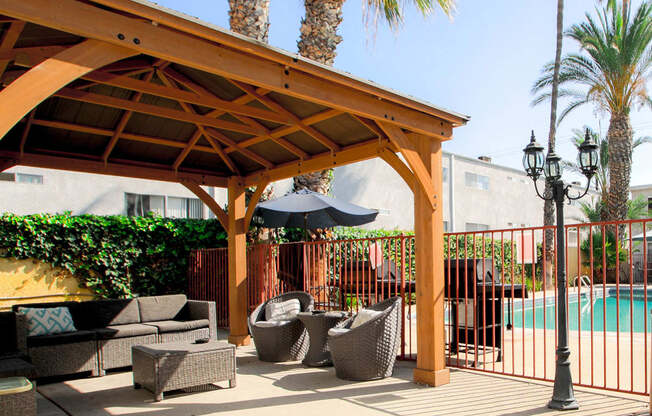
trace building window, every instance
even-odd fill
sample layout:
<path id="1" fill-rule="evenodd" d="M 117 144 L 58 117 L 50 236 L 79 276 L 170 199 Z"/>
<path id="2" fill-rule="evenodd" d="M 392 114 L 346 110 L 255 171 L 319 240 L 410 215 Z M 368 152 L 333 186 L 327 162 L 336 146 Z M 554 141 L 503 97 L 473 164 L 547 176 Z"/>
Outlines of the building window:
<path id="1" fill-rule="evenodd" d="M 482 231 L 489 230 L 489 226 L 485 224 L 473 223 L 465 223 L 465 231 L 473 232 L 476 231 Z"/>
<path id="2" fill-rule="evenodd" d="M 391 214 L 391 210 L 390 209 L 376 208 L 377 211 L 379 216 L 388 216 Z"/>
<path id="3" fill-rule="evenodd" d="M 489 190 L 489 177 L 487 176 L 477 174 L 468 172 L 465 172 L 465 182 L 466 186 L 479 189 L 485 190 Z"/>
<path id="4" fill-rule="evenodd" d="M 442 179 L 444 183 L 448 182 L 449 178 L 449 171 L 447 167 L 443 167 L 442 178 Z"/>
<path id="5" fill-rule="evenodd" d="M 28 174 L 20 173 L 0 173 L 0 181 L 7 181 L 20 183 L 37 184 L 43 184 L 43 175 Z"/>
<path id="6" fill-rule="evenodd" d="M 157 195 L 145 195 L 125 193 L 126 203 L 127 216 L 143 216 L 153 212 L 157 216 L 173 218 L 191 218 L 202 219 L 202 204 L 200 200 L 196 198 L 168 197 Z"/>

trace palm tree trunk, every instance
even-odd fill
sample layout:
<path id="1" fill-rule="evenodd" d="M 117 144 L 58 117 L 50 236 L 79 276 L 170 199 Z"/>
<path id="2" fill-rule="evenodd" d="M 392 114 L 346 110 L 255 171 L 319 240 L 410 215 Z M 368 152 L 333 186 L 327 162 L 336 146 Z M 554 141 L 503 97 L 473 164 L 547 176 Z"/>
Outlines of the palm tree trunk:
<path id="1" fill-rule="evenodd" d="M 560 64 L 562 48 L 563 32 L 563 0 L 558 0 L 557 5 L 556 51 L 553 78 L 551 97 L 551 108 L 549 129 L 548 146 L 549 152 L 554 151 L 556 139 L 557 110 Z M 547 264 L 546 265 L 545 288 L 553 288 L 553 265 L 555 264 L 554 257 L 553 230 L 545 230 L 545 236 L 544 249 L 546 253 Z M 555 221 L 555 208 L 552 200 L 546 200 L 544 204 L 544 225 L 553 225 Z M 550 183 L 546 181 L 544 195 L 548 196 L 552 194 L 552 188 Z"/>
<path id="2" fill-rule="evenodd" d="M 630 122 L 629 116 L 624 113 L 619 114 L 612 114 L 608 131 L 607 136 L 609 147 L 609 196 L 607 202 L 607 220 L 611 221 L 627 219 L 627 202 L 629 198 L 629 187 L 631 172 L 632 139 L 633 133 Z"/>
<path id="3" fill-rule="evenodd" d="M 269 6 L 270 0 L 229 0 L 229 16 L 230 30 L 266 43 L 268 42 L 269 16 Z"/>
<path id="4" fill-rule="evenodd" d="M 332 65 L 335 59 L 337 45 L 342 41 L 342 37 L 337 34 L 337 30 L 342 20 L 342 9 L 344 0 L 304 0 L 305 16 L 302 20 L 298 45 L 298 50 L 300 55 L 327 65 Z M 294 178 L 294 190 L 307 189 L 325 194 L 330 191 L 332 176 L 332 169 L 328 169 L 298 176 Z"/>

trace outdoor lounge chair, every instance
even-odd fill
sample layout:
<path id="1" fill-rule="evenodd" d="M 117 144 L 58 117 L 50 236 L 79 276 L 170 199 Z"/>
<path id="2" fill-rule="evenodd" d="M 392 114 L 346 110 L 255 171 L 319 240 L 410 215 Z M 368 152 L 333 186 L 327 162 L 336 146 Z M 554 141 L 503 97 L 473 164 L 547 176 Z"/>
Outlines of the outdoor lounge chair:
<path id="1" fill-rule="evenodd" d="M 286 293 L 270 299 L 257 307 L 250 316 L 248 322 L 250 332 L 253 338 L 258 356 L 261 361 L 276 362 L 303 360 L 309 346 L 309 342 L 307 332 L 302 322 L 296 317 L 286 320 L 271 321 L 267 319 L 266 314 L 267 305 L 271 303 L 279 303 L 294 299 L 299 300 L 301 312 L 308 312 L 313 310 L 314 300 L 312 296 L 305 292 L 296 291 Z"/>
<path id="2" fill-rule="evenodd" d="M 385 300 L 370 307 L 367 309 L 383 312 L 376 316 L 356 327 L 351 328 L 358 314 L 341 323 L 329 331 L 328 342 L 337 377 L 349 380 L 369 380 L 385 378 L 392 374 L 401 339 L 401 321 L 400 316 L 401 298 L 397 296 Z"/>

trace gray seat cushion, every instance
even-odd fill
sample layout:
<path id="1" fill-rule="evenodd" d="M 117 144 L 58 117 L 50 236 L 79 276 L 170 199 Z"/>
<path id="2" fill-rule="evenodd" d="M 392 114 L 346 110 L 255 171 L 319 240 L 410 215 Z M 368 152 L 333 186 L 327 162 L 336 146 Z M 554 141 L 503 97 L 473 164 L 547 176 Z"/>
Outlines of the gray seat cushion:
<path id="1" fill-rule="evenodd" d="M 84 316 L 82 329 L 100 328 L 115 325 L 131 324 L 140 322 L 139 303 L 134 299 L 117 299 L 115 300 L 103 300 L 83 302 L 79 304 L 78 308 L 82 311 Z"/>
<path id="2" fill-rule="evenodd" d="M 141 322 L 148 322 L 174 320 L 180 318 L 185 308 L 187 301 L 186 295 L 181 294 L 176 295 L 169 295 L 145 297 L 137 298 L 139 305 Z"/>
<path id="3" fill-rule="evenodd" d="M 96 335 L 95 331 L 83 330 L 61 333 L 50 335 L 33 336 L 27 337 L 27 347 L 37 347 L 58 345 L 81 342 L 96 340 Z"/>
<path id="4" fill-rule="evenodd" d="M 98 335 L 98 339 L 108 339 L 132 337 L 147 335 L 153 335 L 157 333 L 157 328 L 150 325 L 138 324 L 124 324 L 122 325 L 112 325 L 102 328 L 98 328 L 94 330 Z"/>
<path id="5" fill-rule="evenodd" d="M 187 331 L 209 327 L 209 319 L 198 319 L 200 320 L 182 321 L 168 320 L 164 321 L 160 321 L 148 322 L 143 325 L 150 325 L 158 329 L 160 333 L 178 332 Z"/>

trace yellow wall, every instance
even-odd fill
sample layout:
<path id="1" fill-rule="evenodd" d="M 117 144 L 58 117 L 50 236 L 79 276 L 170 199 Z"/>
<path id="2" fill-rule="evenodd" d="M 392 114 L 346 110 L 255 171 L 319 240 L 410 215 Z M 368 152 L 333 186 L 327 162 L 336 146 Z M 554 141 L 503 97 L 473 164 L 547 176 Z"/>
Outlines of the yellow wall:
<path id="1" fill-rule="evenodd" d="M 577 247 L 568 247 L 567 254 L 567 278 L 569 282 L 573 282 L 576 278 L 578 274 L 577 272 L 578 268 L 578 252 L 581 254 Z M 590 276 L 590 267 L 581 264 L 585 261 L 582 255 L 580 259 L 580 265 L 581 275 Z"/>
<path id="2" fill-rule="evenodd" d="M 65 269 L 55 268 L 48 264 L 31 259 L 21 260 L 10 258 L 0 258 L 0 310 L 9 310 L 13 304 L 44 302 L 54 302 L 66 300 L 88 300 L 94 297 L 89 289 L 79 287 L 79 280 Z"/>

